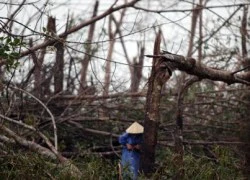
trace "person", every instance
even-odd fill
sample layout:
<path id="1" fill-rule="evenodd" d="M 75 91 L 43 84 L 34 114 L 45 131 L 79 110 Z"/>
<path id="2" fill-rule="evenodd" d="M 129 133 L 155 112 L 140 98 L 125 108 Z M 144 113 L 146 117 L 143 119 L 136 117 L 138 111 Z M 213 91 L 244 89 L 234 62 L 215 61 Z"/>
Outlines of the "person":
<path id="1" fill-rule="evenodd" d="M 122 175 L 124 180 L 131 179 L 135 180 L 137 179 L 140 166 L 140 160 L 141 146 L 143 139 L 143 134 L 144 130 L 143 126 L 136 122 L 135 122 L 129 126 L 126 130 L 127 131 L 120 136 L 119 137 L 119 142 L 122 146 L 122 156 L 121 161 L 122 171 Z"/>

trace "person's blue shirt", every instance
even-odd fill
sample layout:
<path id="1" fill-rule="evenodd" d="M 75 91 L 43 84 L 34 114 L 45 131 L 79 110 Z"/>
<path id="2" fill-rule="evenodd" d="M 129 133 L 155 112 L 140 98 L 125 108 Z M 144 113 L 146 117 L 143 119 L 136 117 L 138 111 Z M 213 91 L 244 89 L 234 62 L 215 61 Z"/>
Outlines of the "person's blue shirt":
<path id="1" fill-rule="evenodd" d="M 137 179 L 138 175 L 139 168 L 140 162 L 140 149 L 136 148 L 137 146 L 142 144 L 143 139 L 142 134 L 133 134 L 123 133 L 119 138 L 119 143 L 123 145 L 122 154 L 122 160 L 121 162 L 123 170 L 123 175 L 124 179 L 129 179 L 129 177 L 132 177 L 133 180 Z M 133 147 L 132 149 L 128 149 L 127 146 L 127 144 L 132 146 Z"/>

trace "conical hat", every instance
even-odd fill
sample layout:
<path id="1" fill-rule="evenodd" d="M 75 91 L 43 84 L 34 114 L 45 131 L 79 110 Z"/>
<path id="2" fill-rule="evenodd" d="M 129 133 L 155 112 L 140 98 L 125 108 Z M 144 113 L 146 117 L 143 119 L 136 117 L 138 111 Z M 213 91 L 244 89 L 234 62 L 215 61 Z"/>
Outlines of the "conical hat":
<path id="1" fill-rule="evenodd" d="M 132 134 L 139 134 L 144 132 L 144 127 L 143 126 L 136 122 L 133 123 L 133 124 L 129 126 L 126 130 L 127 133 Z"/>

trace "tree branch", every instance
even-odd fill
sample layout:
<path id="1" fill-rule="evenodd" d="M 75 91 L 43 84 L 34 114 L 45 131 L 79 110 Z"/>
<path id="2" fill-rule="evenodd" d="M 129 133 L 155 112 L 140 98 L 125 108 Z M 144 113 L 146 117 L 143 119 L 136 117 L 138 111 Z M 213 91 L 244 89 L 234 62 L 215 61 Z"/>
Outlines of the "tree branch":
<path id="1" fill-rule="evenodd" d="M 87 26 L 117 11 L 125 8 L 134 6 L 139 0 L 132 0 L 131 2 L 127 3 L 124 4 L 116 7 L 111 6 L 108 10 L 103 13 L 88 20 L 81 23 L 80 24 L 73 27 L 67 31 L 58 35 L 58 38 L 50 39 L 46 41 L 45 42 L 31 48 L 25 51 L 21 52 L 19 58 L 26 56 L 32 52 L 50 45 L 52 45 L 57 41 L 61 39 L 59 38 L 63 38 Z"/>
<path id="2" fill-rule="evenodd" d="M 54 135 L 54 139 L 55 149 L 57 152 L 58 148 L 58 142 L 57 133 L 57 129 L 55 119 L 53 115 L 49 109 L 48 109 L 46 105 L 37 98 L 30 93 L 24 90 L 17 87 L 10 87 L 12 88 L 23 92 L 27 94 L 33 98 L 46 109 L 46 110 L 51 117 L 52 125 L 53 123 Z"/>
<path id="3" fill-rule="evenodd" d="M 164 58 L 162 59 L 168 62 L 171 62 L 178 70 L 186 72 L 188 74 L 197 76 L 202 79 L 209 79 L 215 81 L 220 81 L 224 82 L 228 84 L 239 83 L 243 84 L 250 85 L 250 72 L 243 72 L 239 74 L 236 74 L 233 72 L 228 71 L 224 70 L 216 69 L 209 67 L 208 67 L 203 64 L 198 65 L 195 59 L 191 58 L 185 58 L 184 56 L 178 55 L 170 54 L 166 53 L 168 54 L 156 55 L 147 55 L 145 56 L 153 58 L 155 57 Z"/>
<path id="4" fill-rule="evenodd" d="M 6 133 L 18 143 L 23 146 L 26 147 L 27 147 L 32 150 L 39 153 L 39 154 L 44 155 L 53 159 L 55 159 L 58 157 L 55 154 L 48 149 L 42 146 L 31 141 L 29 141 L 19 136 L 14 132 L 5 126 L 4 125 L 0 125 L 0 129 Z"/>
<path id="5" fill-rule="evenodd" d="M 0 118 L 4 119 L 8 121 L 16 124 L 23 127 L 28 129 L 32 131 L 37 133 L 44 141 L 46 144 L 55 155 L 61 160 L 65 159 L 62 157 L 61 156 L 58 152 L 56 148 L 55 148 L 47 137 L 37 129 L 32 126 L 26 124 L 20 121 L 15 120 L 5 116 L 1 114 L 0 113 Z M 29 143 L 22 143 L 18 141 L 17 142 L 19 143 L 25 146 L 27 145 L 24 145 Z M 26 141 L 23 137 L 22 140 L 23 138 L 22 142 L 25 142 Z"/>

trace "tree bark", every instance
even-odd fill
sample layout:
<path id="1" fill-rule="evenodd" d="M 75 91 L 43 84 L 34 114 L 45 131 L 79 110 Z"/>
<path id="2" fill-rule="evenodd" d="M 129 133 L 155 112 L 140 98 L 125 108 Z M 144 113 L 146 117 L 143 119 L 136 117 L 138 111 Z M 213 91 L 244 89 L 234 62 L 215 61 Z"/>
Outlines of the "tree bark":
<path id="1" fill-rule="evenodd" d="M 197 22 L 199 15 L 199 14 L 201 11 L 200 7 L 199 6 L 201 5 L 197 5 L 193 10 L 192 16 L 191 27 L 190 37 L 188 49 L 187 57 L 191 57 L 193 53 L 192 50 L 193 52 L 193 46 L 195 45 L 193 45 L 196 29 Z"/>
<path id="2" fill-rule="evenodd" d="M 203 45 L 202 43 L 203 39 L 203 33 L 202 29 L 203 25 L 203 16 L 202 9 L 200 9 L 199 18 L 199 36 L 198 51 L 198 63 L 200 64 L 203 57 L 202 53 L 203 47 L 202 49 Z M 203 5 L 203 0 L 200 0 L 200 7 L 204 6 Z"/>
<path id="3" fill-rule="evenodd" d="M 142 150 L 142 156 L 141 167 L 142 171 L 146 174 L 150 174 L 153 170 L 155 161 L 155 150 L 157 142 L 157 137 L 158 123 L 160 118 L 159 109 L 161 97 L 161 91 L 164 84 L 170 77 L 170 73 L 166 69 L 164 62 L 161 58 L 157 58 L 157 57 L 153 59 L 153 64 L 148 84 L 148 89 L 146 99 L 145 115 L 144 126 L 144 140 Z M 154 54 L 156 55 L 160 54 L 160 52 L 161 32 L 159 32 L 156 38 L 154 46 Z"/>
<path id="4" fill-rule="evenodd" d="M 138 92 L 140 83 L 142 76 L 142 71 L 143 67 L 144 57 L 145 48 L 143 46 L 140 50 L 140 54 L 139 59 L 137 62 L 136 58 L 134 58 L 132 66 L 131 79 L 131 84 L 130 89 L 131 93 L 133 93 Z"/>
<path id="5" fill-rule="evenodd" d="M 91 24 L 89 29 L 87 41 L 88 44 L 86 44 L 85 53 L 85 55 L 81 63 L 82 67 L 80 74 L 81 78 L 80 81 L 80 85 L 78 93 L 81 94 L 85 91 L 88 85 L 86 80 L 88 67 L 90 62 L 92 53 L 94 53 L 92 48 L 92 44 L 95 28 L 95 22 Z M 93 13 L 92 18 L 96 17 L 99 4 L 99 1 L 96 1 L 94 8 L 94 9 Z"/>
<path id="6" fill-rule="evenodd" d="M 57 94 L 63 91 L 64 72 L 64 43 L 59 41 L 55 44 L 56 50 L 56 59 L 54 69 L 54 94 Z"/>
<path id="7" fill-rule="evenodd" d="M 34 95 L 37 97 L 41 97 L 42 93 L 42 87 L 41 89 L 42 79 L 42 66 L 44 55 L 42 54 L 45 54 L 45 50 L 42 50 L 41 53 L 40 58 L 38 58 L 35 52 L 32 52 L 31 55 L 34 65 L 34 72 L 33 70 L 34 76 Z M 33 45 L 33 39 L 30 39 L 29 42 L 29 46 L 32 47 Z"/>
<path id="8" fill-rule="evenodd" d="M 241 23 L 241 27 L 240 31 L 241 35 L 241 42 L 242 50 L 242 54 L 243 64 L 245 60 L 246 57 L 247 59 L 247 34 L 248 36 L 247 31 L 247 21 L 248 7 L 246 6 L 244 6 L 243 11 L 243 15 Z"/>
<path id="9" fill-rule="evenodd" d="M 63 91 L 64 72 L 64 42 L 67 37 L 66 36 L 63 38 L 58 40 L 54 45 L 54 46 L 56 49 L 56 53 L 55 64 L 53 70 L 54 70 L 53 74 L 54 78 L 54 94 L 57 94 Z M 54 35 L 56 34 L 56 23 L 55 18 L 51 18 L 53 23 L 50 24 L 53 26 L 49 28 L 53 29 L 49 31 Z M 67 28 L 66 26 L 66 30 L 67 32 Z"/>
<path id="10" fill-rule="evenodd" d="M 194 83 L 200 80 L 198 79 L 200 78 L 194 77 L 189 80 L 187 80 L 185 84 L 179 89 L 177 100 L 176 117 L 176 125 L 174 135 L 175 151 L 176 155 L 175 153 L 173 164 L 176 170 L 176 173 L 173 179 L 177 180 L 185 178 L 184 177 L 184 167 L 183 158 L 184 152 L 183 139 L 183 102 L 185 93 L 187 92 L 189 87 Z"/>
<path id="11" fill-rule="evenodd" d="M 34 85 L 34 92 L 36 96 L 40 98 L 41 97 L 49 91 L 41 84 L 45 83 L 46 76 L 46 72 L 43 71 L 42 67 L 44 60 L 44 59 L 46 52 L 46 47 L 42 47 L 40 53 L 38 54 L 34 52 L 35 51 L 31 52 L 31 56 L 34 64 L 34 80 L 35 78 Z M 48 17 L 47 28 L 47 32 L 51 34 L 55 34 L 56 29 L 55 24 L 55 18 L 51 17 Z M 31 48 L 33 47 L 33 41 L 31 38 L 29 43 Z M 48 40 L 47 36 L 44 41 L 46 41 Z"/>
<path id="12" fill-rule="evenodd" d="M 242 120 L 241 125 L 241 132 L 240 137 L 243 142 L 245 142 L 245 144 L 246 145 L 238 147 L 242 150 L 245 157 L 244 156 L 243 163 L 244 167 L 243 171 L 247 179 L 249 179 L 250 177 L 250 121 L 249 117 L 250 113 L 248 112 L 246 112 L 246 118 L 241 118 L 244 119 L 248 119 L 248 121 L 244 120 Z M 247 68 L 245 72 L 246 72 L 250 73 L 249 68 L 250 62 L 248 57 L 247 46 L 247 35 L 248 37 L 247 30 L 247 21 L 248 7 L 244 5 L 243 14 L 241 25 L 241 35 L 242 61 L 243 67 Z M 243 100 L 247 100 L 248 104 L 247 103 L 248 110 L 250 107 L 250 93 L 246 93 Z M 249 80 L 250 82 L 250 77 Z"/>
<path id="13" fill-rule="evenodd" d="M 110 79 L 111 69 L 111 63 L 113 51 L 115 42 L 114 38 L 116 33 L 112 32 L 112 15 L 110 15 L 109 22 L 109 28 L 108 26 L 109 36 L 110 42 L 108 52 L 107 59 L 105 67 L 105 73 L 104 86 L 103 95 L 105 96 L 109 94 L 109 90 L 111 78 Z"/>
<path id="14" fill-rule="evenodd" d="M 54 72 L 52 71 L 48 73 L 47 70 L 48 72 L 48 66 L 43 66 L 45 67 L 41 70 L 43 71 L 42 74 L 42 79 L 43 95 L 49 95 L 51 92 L 50 88 L 51 84 L 51 82 Z M 50 16 L 48 19 L 47 30 L 48 32 L 52 37 L 55 36 L 56 32 L 56 19 Z M 46 52 L 46 47 L 44 47 L 44 56 Z M 48 41 L 48 38 L 45 38 L 45 42 Z M 52 45 L 58 41 L 55 41 L 51 46 Z"/>

